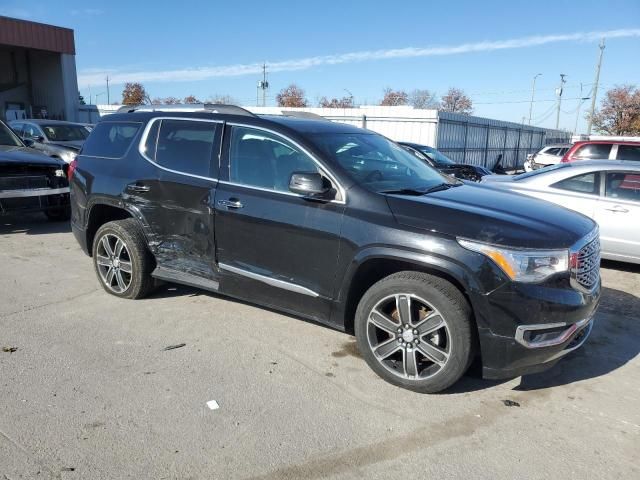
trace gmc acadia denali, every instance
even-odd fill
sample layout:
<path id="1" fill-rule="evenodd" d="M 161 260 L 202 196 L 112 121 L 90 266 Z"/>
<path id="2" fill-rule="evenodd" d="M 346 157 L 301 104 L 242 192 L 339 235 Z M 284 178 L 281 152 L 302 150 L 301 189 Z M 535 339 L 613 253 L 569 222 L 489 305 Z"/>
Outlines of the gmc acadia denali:
<path id="1" fill-rule="evenodd" d="M 131 300 L 148 295 L 157 279 L 199 287 L 290 313 L 355 334 L 361 355 L 378 375 L 396 385 L 420 392 L 438 392 L 454 384 L 477 357 L 481 360 L 485 378 L 511 377 L 542 370 L 582 344 L 588 336 L 600 294 L 598 226 L 588 218 L 545 202 L 446 177 L 383 136 L 351 126 L 294 116 L 258 116 L 234 106 L 204 105 L 184 107 L 144 106 L 108 116 L 96 126 L 70 170 L 73 233 L 86 253 L 91 256 L 100 282 L 108 293 Z"/>

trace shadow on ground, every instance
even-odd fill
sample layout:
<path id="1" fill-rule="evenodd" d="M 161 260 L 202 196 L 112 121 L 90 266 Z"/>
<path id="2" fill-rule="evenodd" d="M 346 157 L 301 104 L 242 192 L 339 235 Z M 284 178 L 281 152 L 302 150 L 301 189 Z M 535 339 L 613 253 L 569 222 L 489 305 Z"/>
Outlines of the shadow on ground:
<path id="1" fill-rule="evenodd" d="M 5 216 L 0 216 L 0 235 L 14 234 L 19 233 L 30 235 L 65 233 L 70 233 L 71 229 L 69 221 L 49 221 L 45 215 L 40 213 L 28 213 L 30 214 L 18 215 L 14 214 Z"/>

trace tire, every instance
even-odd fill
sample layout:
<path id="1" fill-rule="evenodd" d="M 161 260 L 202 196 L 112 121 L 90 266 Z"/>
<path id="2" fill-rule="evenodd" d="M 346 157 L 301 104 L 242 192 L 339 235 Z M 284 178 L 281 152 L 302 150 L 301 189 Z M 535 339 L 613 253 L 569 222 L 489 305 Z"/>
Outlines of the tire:
<path id="1" fill-rule="evenodd" d="M 69 221 L 71 217 L 71 209 L 70 205 L 65 207 L 62 207 L 45 210 L 45 215 L 49 221 Z"/>
<path id="2" fill-rule="evenodd" d="M 435 393 L 446 389 L 458 381 L 470 366 L 474 356 L 474 339 L 472 311 L 463 294 L 451 283 L 438 277 L 421 272 L 405 271 L 390 275 L 373 285 L 362 297 L 357 308 L 354 326 L 358 347 L 366 362 L 378 375 L 391 384 L 421 393 Z"/>
<path id="3" fill-rule="evenodd" d="M 136 221 L 131 218 L 109 222 L 101 226 L 96 233 L 92 248 L 93 263 L 100 283 L 107 292 L 120 298 L 135 299 L 142 298 L 151 292 L 154 285 L 154 281 L 150 274 L 154 267 L 154 260 L 147 247 L 146 241 Z M 122 242 L 122 249 L 118 242 Z"/>

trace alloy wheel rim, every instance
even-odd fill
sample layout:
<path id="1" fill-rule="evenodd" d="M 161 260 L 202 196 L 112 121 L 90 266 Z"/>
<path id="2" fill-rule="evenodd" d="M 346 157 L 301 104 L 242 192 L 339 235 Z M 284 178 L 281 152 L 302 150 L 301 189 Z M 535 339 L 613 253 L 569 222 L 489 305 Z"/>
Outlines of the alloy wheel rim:
<path id="1" fill-rule="evenodd" d="M 123 240 L 112 234 L 105 234 L 100 240 L 97 248 L 96 257 L 96 262 L 101 280 L 109 289 L 115 293 L 121 293 L 127 290 L 131 284 L 132 274 L 132 261 L 127 247 Z"/>
<path id="2" fill-rule="evenodd" d="M 449 330 L 446 320 L 430 303 L 415 295 L 406 293 L 401 293 L 388 296 L 379 301 L 369 313 L 367 320 L 367 340 L 375 358 L 389 372 L 405 380 L 423 380 L 437 375 L 446 365 L 451 355 L 451 346 Z"/>

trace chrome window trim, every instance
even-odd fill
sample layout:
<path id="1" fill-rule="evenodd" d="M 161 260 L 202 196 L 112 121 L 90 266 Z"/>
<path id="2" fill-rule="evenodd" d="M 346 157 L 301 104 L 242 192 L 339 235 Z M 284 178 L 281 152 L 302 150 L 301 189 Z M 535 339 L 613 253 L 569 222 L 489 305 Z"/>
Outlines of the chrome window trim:
<path id="1" fill-rule="evenodd" d="M 310 158 L 318 167 L 332 182 L 336 186 L 341 198 L 340 200 L 334 199 L 328 203 L 346 204 L 346 191 L 331 172 L 310 152 L 304 147 L 292 139 L 274 130 L 265 127 L 235 122 L 226 122 L 226 124 L 235 127 L 248 128 L 267 132 L 279 137 L 293 145 Z M 258 190 L 278 193 L 306 198 L 302 195 L 295 194 L 292 192 L 285 192 L 278 190 L 259 187 L 255 187 L 230 181 L 224 183 L 231 185 L 241 186 Z M 229 150 L 229 158 L 228 167 L 231 168 L 230 147 Z M 230 170 L 228 176 L 230 180 Z"/>
<path id="2" fill-rule="evenodd" d="M 151 128 L 155 122 L 163 120 L 173 120 L 192 121 L 208 123 L 214 123 L 224 125 L 224 121 L 215 119 L 207 119 L 188 117 L 162 116 L 158 116 L 150 120 L 145 127 L 138 145 L 138 151 L 143 158 L 156 167 L 165 171 L 180 175 L 211 181 L 217 182 L 218 178 L 203 176 L 180 171 L 165 167 L 157 163 L 153 160 L 145 153 L 144 148 Z M 220 148 L 222 148 L 223 132 L 222 130 L 220 138 Z M 218 153 L 218 170 L 219 168 L 219 163 L 220 153 Z M 156 139 L 156 152 L 157 148 L 158 137 Z"/>
<path id="3" fill-rule="evenodd" d="M 252 272 L 223 263 L 218 263 L 219 268 L 251 279 L 256 280 L 275 287 L 302 294 L 316 298 L 320 296 L 318 293 L 305 287 L 299 285 Z"/>

